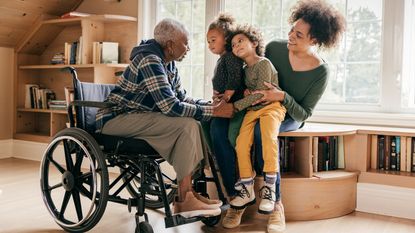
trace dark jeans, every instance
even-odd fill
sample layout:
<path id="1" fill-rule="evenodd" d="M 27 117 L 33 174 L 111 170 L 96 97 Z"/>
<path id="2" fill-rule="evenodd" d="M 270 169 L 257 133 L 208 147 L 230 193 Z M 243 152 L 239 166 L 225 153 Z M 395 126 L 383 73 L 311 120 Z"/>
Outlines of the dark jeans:
<path id="1" fill-rule="evenodd" d="M 213 118 L 210 127 L 210 134 L 212 142 L 212 149 L 219 167 L 222 177 L 222 181 L 229 196 L 235 196 L 237 192 L 234 188 L 235 183 L 239 177 L 236 172 L 236 153 L 234 148 L 230 143 L 228 139 L 228 135 L 229 119 L 221 118 Z M 263 163 L 261 145 L 260 126 L 258 121 L 255 127 L 254 135 L 255 153 L 255 158 L 253 162 L 255 165 L 255 169 L 262 171 Z M 292 131 L 298 129 L 303 124 L 288 118 L 281 123 L 280 132 Z M 277 201 L 280 197 L 280 175 L 278 172 L 276 186 Z"/>
<path id="2" fill-rule="evenodd" d="M 218 164 L 222 179 L 223 184 L 229 196 L 235 196 L 236 192 L 234 186 L 237 180 L 236 167 L 236 153 L 234 148 L 231 144 L 228 138 L 228 131 L 230 119 L 222 118 L 212 118 L 210 126 L 210 133 L 213 153 L 215 157 Z"/>

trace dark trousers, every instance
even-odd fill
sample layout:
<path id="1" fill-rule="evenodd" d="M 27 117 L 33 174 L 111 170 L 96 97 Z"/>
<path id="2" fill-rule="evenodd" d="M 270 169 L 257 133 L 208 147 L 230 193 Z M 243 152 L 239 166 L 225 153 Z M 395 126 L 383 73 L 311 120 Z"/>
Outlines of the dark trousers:
<path id="1" fill-rule="evenodd" d="M 236 153 L 234 148 L 230 143 L 228 139 L 228 135 L 229 119 L 221 118 L 213 118 L 210 127 L 210 133 L 212 144 L 212 149 L 219 167 L 222 177 L 222 181 L 229 196 L 235 196 L 237 192 L 234 188 L 234 186 L 238 178 L 236 167 L 237 166 Z M 254 136 L 255 154 L 253 163 L 255 164 L 255 169 L 262 172 L 263 164 L 260 130 L 260 125 L 258 121 L 255 127 Z M 302 124 L 301 122 L 297 122 L 289 118 L 282 122 L 280 128 L 280 132 L 292 131 L 298 129 Z M 277 200 L 280 200 L 280 173 L 277 173 L 276 188 Z"/>

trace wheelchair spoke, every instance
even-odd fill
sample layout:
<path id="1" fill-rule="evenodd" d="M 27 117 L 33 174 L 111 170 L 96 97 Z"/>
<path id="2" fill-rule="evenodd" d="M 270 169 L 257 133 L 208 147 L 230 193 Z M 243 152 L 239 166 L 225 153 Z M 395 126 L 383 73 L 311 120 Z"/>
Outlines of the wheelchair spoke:
<path id="1" fill-rule="evenodd" d="M 66 190 L 62 204 L 61 209 L 59 213 L 59 219 L 63 219 L 64 213 L 69 202 L 71 194 L 71 192 L 67 191 Z"/>
<path id="2" fill-rule="evenodd" d="M 83 159 L 83 155 L 81 153 L 77 152 L 76 155 L 76 162 L 74 166 L 74 171 L 80 171 L 81 166 Z"/>
<path id="3" fill-rule="evenodd" d="M 74 199 L 74 203 L 76 210 L 78 219 L 80 222 L 83 218 L 82 209 L 80 198 L 79 191 L 75 189 L 72 191 L 73 201 Z"/>
<path id="4" fill-rule="evenodd" d="M 59 164 L 54 160 L 52 158 L 48 157 L 48 159 L 59 171 L 63 174 L 66 170 Z"/>
<path id="5" fill-rule="evenodd" d="M 68 142 L 67 140 L 63 140 L 64 149 L 66 165 L 68 171 L 72 171 L 73 169 L 73 162 L 72 158 L 71 153 Z"/>
<path id="6" fill-rule="evenodd" d="M 49 186 L 48 191 L 53 191 L 51 190 L 55 189 L 59 187 L 62 187 L 63 185 L 64 184 L 61 183 L 57 184 L 53 186 Z"/>
<path id="7" fill-rule="evenodd" d="M 80 186 L 76 188 L 79 190 L 80 194 L 81 193 L 91 200 L 92 198 L 92 193 L 89 191 L 83 186 Z"/>

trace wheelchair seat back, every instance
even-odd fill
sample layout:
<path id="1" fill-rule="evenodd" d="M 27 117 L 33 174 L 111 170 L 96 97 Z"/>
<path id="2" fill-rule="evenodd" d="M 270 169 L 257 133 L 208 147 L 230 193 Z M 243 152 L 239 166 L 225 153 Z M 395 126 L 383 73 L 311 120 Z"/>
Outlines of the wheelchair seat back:
<path id="1" fill-rule="evenodd" d="M 79 79 L 76 79 L 76 84 L 74 83 L 75 100 L 88 101 L 92 101 L 103 102 L 110 93 L 115 87 L 115 84 L 100 84 L 94 83 L 80 82 Z M 94 107 L 76 106 L 75 108 L 77 124 L 77 127 L 81 128 L 85 130 L 90 133 L 94 133 L 96 129 L 95 123 L 95 119 L 98 108 Z"/>

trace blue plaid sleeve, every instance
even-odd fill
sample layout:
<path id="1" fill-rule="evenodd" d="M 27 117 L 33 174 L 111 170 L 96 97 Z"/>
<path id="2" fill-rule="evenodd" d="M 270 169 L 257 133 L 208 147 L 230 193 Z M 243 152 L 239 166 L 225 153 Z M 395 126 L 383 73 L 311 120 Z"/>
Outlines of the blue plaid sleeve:
<path id="1" fill-rule="evenodd" d="M 149 56 L 142 61 L 139 70 L 144 78 L 145 85 L 160 111 L 169 116 L 188 117 L 192 117 L 198 120 L 209 120 L 213 113 L 213 107 L 200 105 L 194 102 L 187 102 L 187 98 L 185 92 L 181 87 L 180 77 L 178 76 L 177 71 L 172 73 L 170 78 L 166 69 L 162 64 L 160 58 L 153 56 Z"/>

